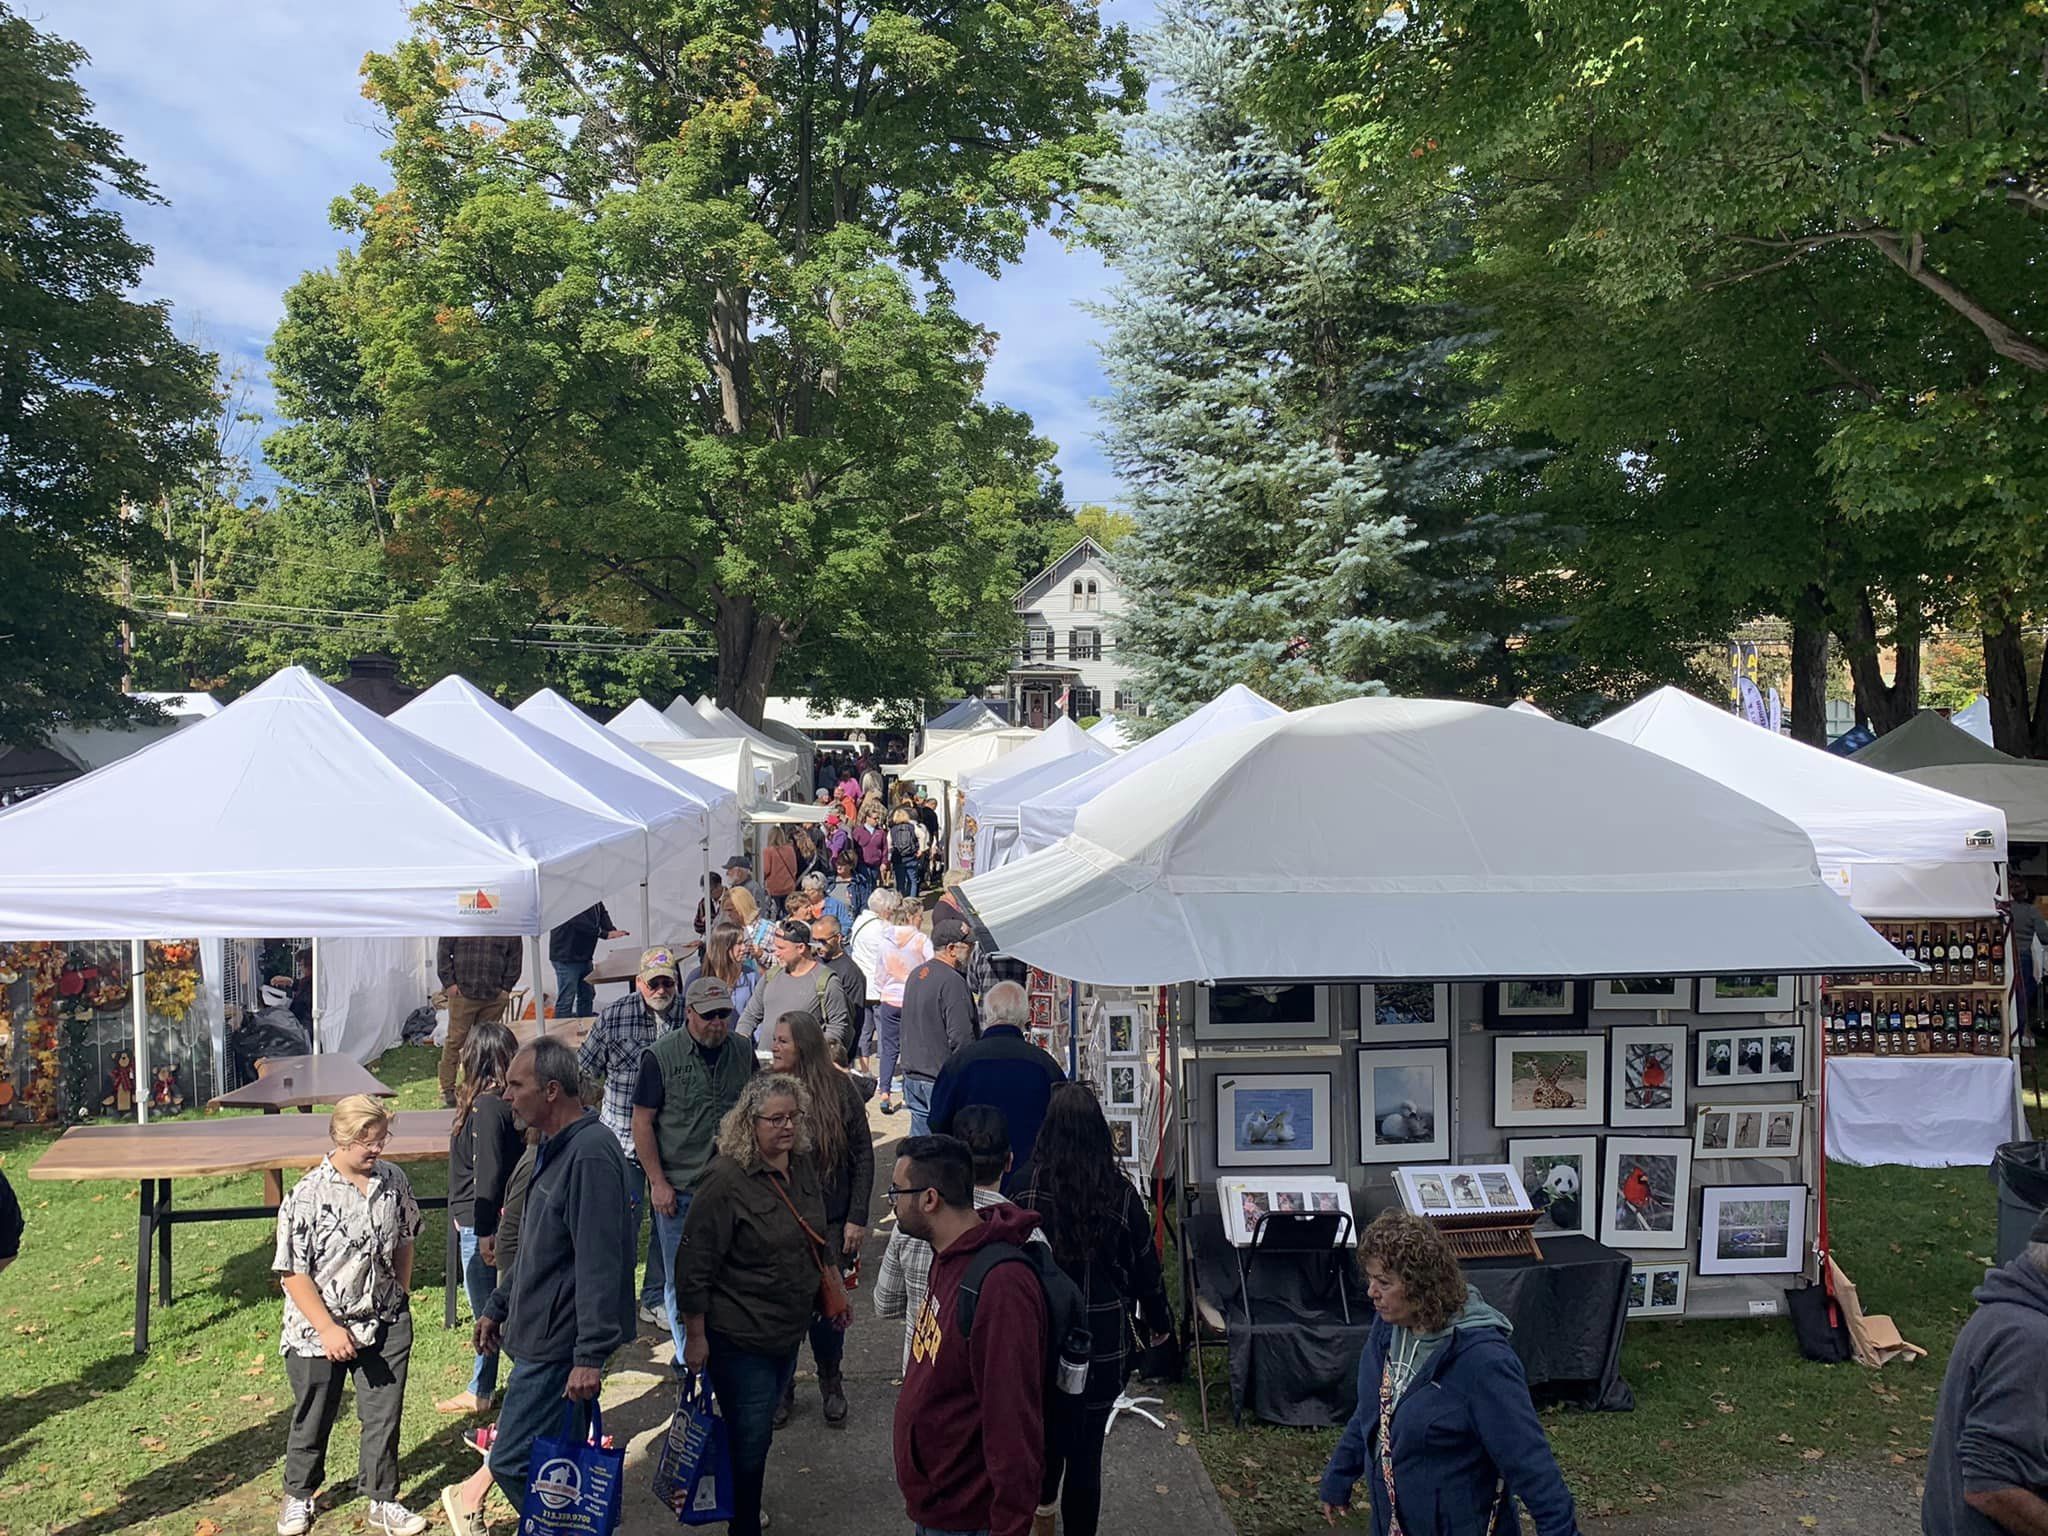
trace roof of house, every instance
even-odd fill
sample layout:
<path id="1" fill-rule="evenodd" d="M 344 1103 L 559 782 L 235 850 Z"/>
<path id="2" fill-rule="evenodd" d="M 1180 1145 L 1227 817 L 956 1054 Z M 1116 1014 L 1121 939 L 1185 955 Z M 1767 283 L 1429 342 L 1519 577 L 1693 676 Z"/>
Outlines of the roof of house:
<path id="1" fill-rule="evenodd" d="M 1052 577 L 1076 554 L 1085 548 L 1097 559 L 1104 559 L 1104 551 L 1090 536 L 1083 536 L 1046 567 L 1031 578 L 1017 590 L 1013 602 L 1018 604 L 1042 582 Z"/>

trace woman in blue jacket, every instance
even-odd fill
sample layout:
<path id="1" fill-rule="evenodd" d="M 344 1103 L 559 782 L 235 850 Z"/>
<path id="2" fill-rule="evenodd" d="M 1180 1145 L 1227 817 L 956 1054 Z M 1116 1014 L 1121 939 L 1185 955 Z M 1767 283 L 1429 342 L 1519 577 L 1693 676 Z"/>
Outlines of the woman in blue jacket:
<path id="1" fill-rule="evenodd" d="M 1574 1507 L 1535 1411 L 1520 1362 L 1510 1346 L 1508 1321 L 1469 1289 L 1441 1233 L 1423 1218 L 1389 1210 L 1360 1236 L 1358 1255 L 1377 1316 L 1360 1359 L 1357 1407 L 1325 1469 L 1319 1495 L 1326 1521 L 1347 1513 L 1361 1478 L 1367 1487 L 1374 1536 L 1506 1536 L 1520 1529 L 1512 1504 L 1519 1497 L 1541 1536 L 1577 1536 Z"/>

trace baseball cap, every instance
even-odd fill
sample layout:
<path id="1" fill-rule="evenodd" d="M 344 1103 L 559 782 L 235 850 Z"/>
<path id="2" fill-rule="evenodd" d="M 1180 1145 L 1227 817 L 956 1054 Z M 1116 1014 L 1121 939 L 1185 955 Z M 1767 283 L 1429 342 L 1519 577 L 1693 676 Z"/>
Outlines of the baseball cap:
<path id="1" fill-rule="evenodd" d="M 777 936 L 788 942 L 808 946 L 812 941 L 812 934 L 809 924 L 799 919 L 786 919 L 778 924 L 776 930 Z"/>
<path id="2" fill-rule="evenodd" d="M 733 1010 L 731 992 L 726 983 L 714 976 L 702 975 L 692 982 L 685 992 L 684 1000 L 687 1008 L 701 1015 L 730 1014 Z"/>
<path id="3" fill-rule="evenodd" d="M 727 869 L 738 868 L 746 870 L 751 873 L 751 862 L 749 857 L 743 853 L 736 853 L 726 859 L 723 868 Z"/>
<path id="4" fill-rule="evenodd" d="M 638 979 L 644 980 L 657 975 L 665 975 L 673 981 L 679 981 L 679 969 L 672 950 L 666 946 L 656 946 L 643 951 L 637 973 Z"/>
<path id="5" fill-rule="evenodd" d="M 931 942 L 936 949 L 955 943 L 970 943 L 973 939 L 972 931 L 967 923 L 959 917 L 948 916 L 936 919 L 932 927 Z"/>

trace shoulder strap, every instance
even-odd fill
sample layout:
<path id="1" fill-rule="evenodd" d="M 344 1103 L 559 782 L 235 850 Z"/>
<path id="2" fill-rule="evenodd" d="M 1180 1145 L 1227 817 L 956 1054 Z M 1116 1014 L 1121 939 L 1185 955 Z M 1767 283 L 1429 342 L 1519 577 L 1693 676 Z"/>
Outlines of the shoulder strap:
<path id="1" fill-rule="evenodd" d="M 784 1186 L 784 1180 L 770 1168 L 768 1174 L 771 1184 L 790 1211 L 800 1227 L 812 1243 L 822 1252 L 826 1247 L 824 1241 L 811 1227 L 795 1206 Z"/>
<path id="2" fill-rule="evenodd" d="M 971 1330 L 980 1292 L 989 1273 L 999 1265 L 1013 1261 L 1023 1263 L 1036 1270 L 1029 1255 L 1017 1245 L 1005 1242 L 994 1242 L 985 1245 L 976 1252 L 962 1281 L 956 1304 L 956 1320 L 963 1338 L 971 1337 Z"/>
<path id="3" fill-rule="evenodd" d="M 833 973 L 822 961 L 817 964 L 818 977 L 813 1000 L 821 1004 L 825 996 L 827 987 L 833 979 Z"/>

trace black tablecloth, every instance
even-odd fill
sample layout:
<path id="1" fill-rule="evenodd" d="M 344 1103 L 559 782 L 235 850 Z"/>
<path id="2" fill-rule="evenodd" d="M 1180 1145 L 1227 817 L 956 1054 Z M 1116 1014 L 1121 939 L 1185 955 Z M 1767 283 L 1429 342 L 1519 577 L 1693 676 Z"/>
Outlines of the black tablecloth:
<path id="1" fill-rule="evenodd" d="M 1374 1315 L 1350 1253 L 1341 1267 L 1352 1320 L 1346 1324 L 1339 1295 L 1325 1284 L 1328 1266 L 1314 1257 L 1268 1254 L 1251 1270 L 1251 1320 L 1247 1322 L 1236 1259 L 1218 1216 L 1204 1215 L 1192 1224 L 1199 1294 L 1226 1320 L 1232 1399 L 1236 1412 L 1269 1422 L 1297 1426 L 1340 1426 L 1355 1408 L 1357 1363 Z M 1541 1238 L 1545 1259 L 1469 1260 L 1463 1267 L 1472 1287 L 1513 1323 L 1512 1338 L 1536 1401 L 1622 1411 L 1633 1408 L 1633 1394 L 1617 1373 L 1631 1260 L 1584 1237 Z"/>

